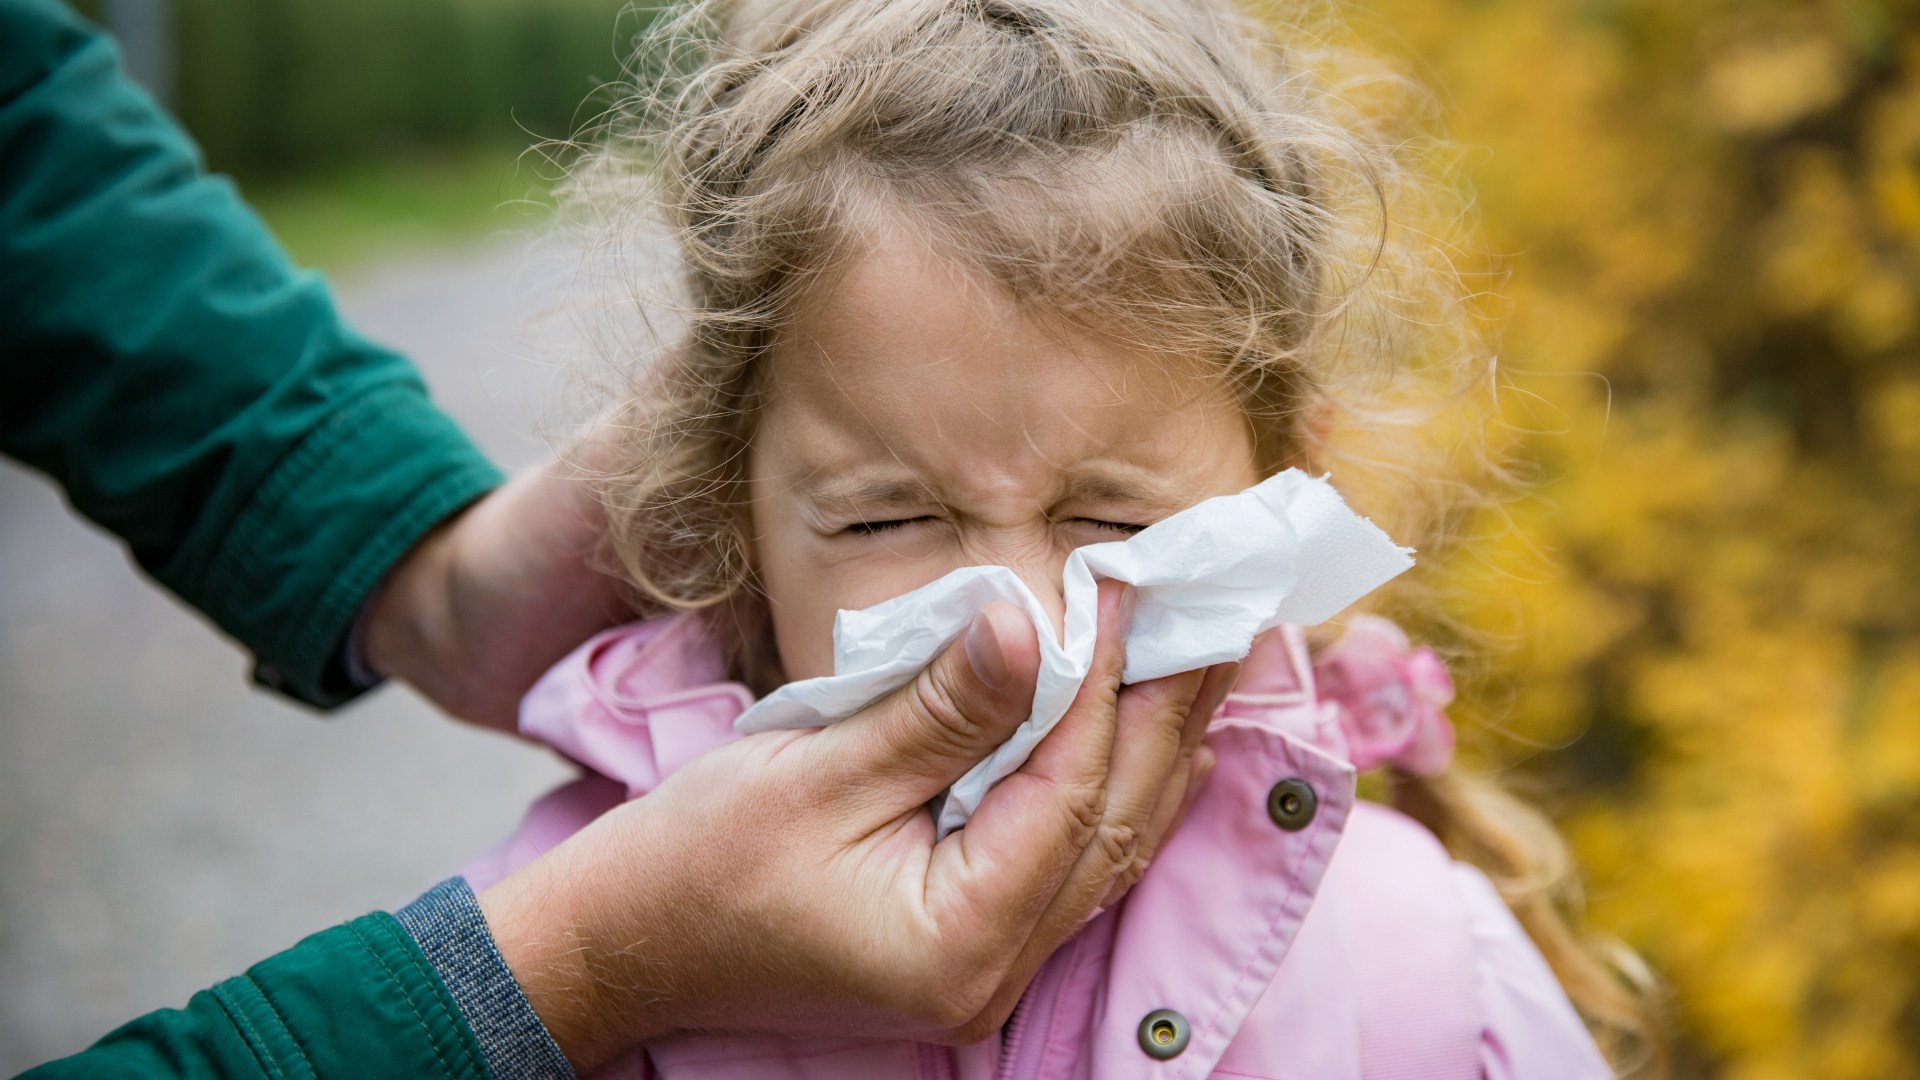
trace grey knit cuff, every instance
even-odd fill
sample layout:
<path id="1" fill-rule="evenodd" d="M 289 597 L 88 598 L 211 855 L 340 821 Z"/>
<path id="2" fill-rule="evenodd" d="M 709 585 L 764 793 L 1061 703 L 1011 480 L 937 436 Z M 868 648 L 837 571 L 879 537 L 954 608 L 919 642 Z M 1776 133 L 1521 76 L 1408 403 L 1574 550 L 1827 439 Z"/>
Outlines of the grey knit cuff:
<path id="1" fill-rule="evenodd" d="M 531 1006 L 497 948 L 471 888 L 463 878 L 453 876 L 398 911 L 395 916 L 413 938 L 457 1004 L 475 1036 L 493 1080 L 573 1080 L 576 1074 Z"/>

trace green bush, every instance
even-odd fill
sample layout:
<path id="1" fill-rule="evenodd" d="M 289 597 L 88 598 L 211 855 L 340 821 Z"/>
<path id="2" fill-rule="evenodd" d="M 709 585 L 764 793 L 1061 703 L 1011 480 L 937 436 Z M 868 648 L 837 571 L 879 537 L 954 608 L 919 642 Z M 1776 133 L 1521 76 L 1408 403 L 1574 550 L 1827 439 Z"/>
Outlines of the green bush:
<path id="1" fill-rule="evenodd" d="M 600 110 L 595 90 L 617 77 L 642 17 L 622 0 L 175 0 L 178 52 L 174 107 L 203 145 L 213 168 L 254 177 L 346 164 L 422 147 L 530 142 L 569 135 Z"/>

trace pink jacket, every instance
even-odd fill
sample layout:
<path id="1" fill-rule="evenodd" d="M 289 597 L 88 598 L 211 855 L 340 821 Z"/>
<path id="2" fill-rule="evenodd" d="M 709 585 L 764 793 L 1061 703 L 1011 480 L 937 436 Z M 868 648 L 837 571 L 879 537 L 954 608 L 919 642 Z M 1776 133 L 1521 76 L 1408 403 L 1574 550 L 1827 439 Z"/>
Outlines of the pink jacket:
<path id="1" fill-rule="evenodd" d="M 1218 764 L 1185 823 L 1123 902 L 1099 916 L 1046 963 L 1000 1036 L 959 1049 L 894 1040 L 686 1037 L 649 1046 L 601 1075 L 679 1080 L 903 1078 L 926 1080 L 1107 1080 L 1218 1077 L 1308 1080 L 1542 1077 L 1569 1080 L 1612 1075 L 1552 974 L 1484 876 L 1450 859 L 1429 831 L 1391 809 L 1355 800 L 1355 765 L 1443 761 L 1452 735 L 1439 711 L 1445 670 L 1408 651 L 1395 630 L 1375 620 L 1388 640 L 1321 670 L 1343 697 L 1321 697 L 1299 633 L 1272 634 L 1258 646 L 1207 735 Z M 727 675 L 693 619 L 638 623 L 600 634 L 551 670 L 522 703 L 521 728 L 590 770 L 536 802 L 515 835 L 462 871 L 478 891 L 530 860 L 622 800 L 642 796 L 687 761 L 738 736 L 731 723 L 752 697 Z"/>

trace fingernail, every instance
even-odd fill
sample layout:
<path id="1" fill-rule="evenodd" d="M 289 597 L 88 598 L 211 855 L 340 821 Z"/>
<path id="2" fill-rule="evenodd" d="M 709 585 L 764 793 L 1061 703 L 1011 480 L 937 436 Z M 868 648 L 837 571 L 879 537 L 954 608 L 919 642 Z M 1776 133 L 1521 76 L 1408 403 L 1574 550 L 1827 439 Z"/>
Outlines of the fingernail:
<path id="1" fill-rule="evenodd" d="M 1118 627 L 1123 633 L 1130 629 L 1137 601 L 1137 590 L 1133 585 L 1123 583 L 1117 611 Z"/>
<path id="2" fill-rule="evenodd" d="M 990 619 L 984 611 L 976 614 L 969 627 L 965 641 L 966 656 L 975 673 L 989 688 L 996 690 L 1006 687 L 1011 677 L 1011 671 Z"/>

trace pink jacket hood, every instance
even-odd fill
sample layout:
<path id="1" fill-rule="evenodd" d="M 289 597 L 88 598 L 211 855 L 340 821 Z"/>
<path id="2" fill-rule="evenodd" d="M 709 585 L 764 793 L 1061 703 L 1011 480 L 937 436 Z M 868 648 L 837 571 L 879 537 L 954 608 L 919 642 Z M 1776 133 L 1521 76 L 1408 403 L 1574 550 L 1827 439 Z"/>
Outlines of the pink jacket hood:
<path id="1" fill-rule="evenodd" d="M 1261 641 L 1208 732 L 1217 767 L 1184 823 L 1124 901 L 1095 919 L 1045 965 L 1001 1034 L 983 1043 L 957 1049 L 899 1041 L 721 1037 L 683 1038 L 649 1046 L 601 1075 L 679 1079 L 903 1077 L 927 1080 L 1170 1080 L 1210 1076 L 1288 1080 L 1601 1077 L 1612 1075 L 1549 969 L 1482 874 L 1451 859 L 1427 830 L 1391 809 L 1356 800 L 1354 760 L 1426 770 L 1451 752 L 1451 728 L 1434 719 L 1452 688 L 1398 638 L 1405 663 L 1322 664 L 1324 677 L 1361 685 L 1362 693 L 1322 697 L 1300 633 L 1288 628 Z M 462 871 L 477 891 L 532 859 L 624 799 L 642 796 L 691 758 L 739 737 L 731 722 L 753 698 L 733 681 L 693 617 L 635 623 L 599 635 L 553 668 L 522 702 L 521 729 L 587 768 L 582 777 L 537 801 L 515 835 Z M 1370 694 L 1400 711 L 1355 706 Z"/>

